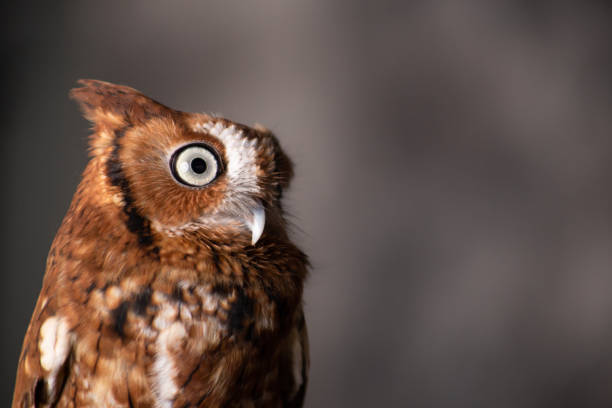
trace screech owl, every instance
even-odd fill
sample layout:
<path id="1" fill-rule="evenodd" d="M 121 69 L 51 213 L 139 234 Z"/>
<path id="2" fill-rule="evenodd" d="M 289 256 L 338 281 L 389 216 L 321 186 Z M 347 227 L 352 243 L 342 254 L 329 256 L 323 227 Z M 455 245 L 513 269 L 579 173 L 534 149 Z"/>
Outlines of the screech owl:
<path id="1" fill-rule="evenodd" d="M 12 407 L 302 407 L 306 387 L 309 356 L 302 304 L 303 283 L 308 269 L 307 257 L 289 240 L 281 200 L 293 174 L 291 162 L 272 133 L 260 127 L 250 128 L 222 118 L 172 110 L 131 88 L 94 80 L 80 80 L 81 87 L 70 91 L 95 129 L 90 139 L 91 157 L 67 213 L 50 249 L 41 292 L 27 332 L 19 362 Z"/>

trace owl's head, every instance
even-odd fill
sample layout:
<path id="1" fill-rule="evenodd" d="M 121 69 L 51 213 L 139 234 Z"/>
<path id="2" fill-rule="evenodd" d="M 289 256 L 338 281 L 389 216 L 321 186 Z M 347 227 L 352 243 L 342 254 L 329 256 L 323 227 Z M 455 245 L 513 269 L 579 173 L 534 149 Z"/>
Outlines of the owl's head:
<path id="1" fill-rule="evenodd" d="M 80 80 L 82 87 L 71 90 L 71 96 L 79 102 L 86 116 L 94 125 L 94 133 L 91 138 L 92 163 L 88 169 L 98 184 L 94 187 L 102 199 L 122 208 L 128 228 L 139 235 L 142 241 L 151 240 L 151 232 L 173 236 L 179 236 L 196 231 L 205 230 L 217 233 L 229 232 L 255 245 L 265 230 L 283 231 L 283 220 L 280 199 L 292 176 L 292 164 L 273 135 L 261 127 L 252 128 L 210 115 L 180 112 L 162 105 L 131 88 L 93 80 Z"/>

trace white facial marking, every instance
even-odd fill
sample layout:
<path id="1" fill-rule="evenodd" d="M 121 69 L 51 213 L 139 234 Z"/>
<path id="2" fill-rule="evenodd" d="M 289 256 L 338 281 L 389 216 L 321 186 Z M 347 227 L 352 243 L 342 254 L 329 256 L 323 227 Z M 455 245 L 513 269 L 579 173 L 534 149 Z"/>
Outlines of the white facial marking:
<path id="1" fill-rule="evenodd" d="M 40 350 L 40 363 L 42 368 L 50 373 L 48 379 L 48 383 L 49 389 L 52 389 L 59 370 L 65 362 L 69 352 L 71 343 L 68 325 L 65 319 L 56 315 L 45 320 L 40 329 L 39 352 Z"/>
<path id="2" fill-rule="evenodd" d="M 263 231 L 265 224 L 265 213 L 262 206 L 253 196 L 260 192 L 257 175 L 258 168 L 257 161 L 257 140 L 246 138 L 243 131 L 239 129 L 234 125 L 226 126 L 220 121 L 211 120 L 202 124 L 197 125 L 194 130 L 208 133 L 217 138 L 224 144 L 227 158 L 226 170 L 228 185 L 223 203 L 219 207 L 221 214 L 215 214 L 214 222 L 226 223 L 227 215 L 230 219 L 238 220 L 241 225 L 251 230 L 252 246 L 258 241 Z M 203 217 L 197 221 L 202 224 L 210 223 L 210 217 Z"/>
<path id="3" fill-rule="evenodd" d="M 257 169 L 256 160 L 256 143 L 255 139 L 250 140 L 244 137 L 243 131 L 232 125 L 226 127 L 220 122 L 214 122 L 210 121 L 196 127 L 196 130 L 202 131 L 203 130 L 216 137 L 224 144 L 227 157 L 227 176 L 232 188 L 228 189 L 231 193 L 257 193 L 259 190 L 256 174 Z"/>

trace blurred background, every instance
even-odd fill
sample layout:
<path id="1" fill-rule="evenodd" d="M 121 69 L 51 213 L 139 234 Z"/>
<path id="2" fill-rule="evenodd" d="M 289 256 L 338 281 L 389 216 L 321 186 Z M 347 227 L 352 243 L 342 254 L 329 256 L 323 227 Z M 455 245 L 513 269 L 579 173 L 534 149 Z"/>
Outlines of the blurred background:
<path id="1" fill-rule="evenodd" d="M 175 2 L 174 1 L 28 2 L 1 6 L 1 168 L 0 317 L 3 329 L 0 339 L 0 405 L 9 405 L 21 343 L 40 288 L 47 252 L 86 164 L 88 125 L 66 94 L 78 78 L 96 78 L 132 86 L 167 105 L 181 110 L 218 112 L 245 124 L 261 123 L 274 130 L 296 164 L 296 176 L 288 200 L 296 241 L 311 256 L 313 267 L 305 295 L 312 361 L 306 407 L 612 407 L 612 74 L 612 7 L 605 1 L 477 0 L 390 2 L 329 1 Z"/>

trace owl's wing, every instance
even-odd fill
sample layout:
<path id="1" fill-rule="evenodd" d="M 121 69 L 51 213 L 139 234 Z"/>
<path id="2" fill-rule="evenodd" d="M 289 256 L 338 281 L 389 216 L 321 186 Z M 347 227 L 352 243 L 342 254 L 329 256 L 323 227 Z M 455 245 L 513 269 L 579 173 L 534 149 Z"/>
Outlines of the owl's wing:
<path id="1" fill-rule="evenodd" d="M 71 345 L 70 337 L 67 320 L 55 314 L 55 308 L 50 304 L 54 303 L 54 299 L 49 299 L 43 290 L 39 298 L 23 343 L 23 347 L 20 355 L 12 406 L 16 408 L 46 407 L 54 405 L 61 395 L 68 375 Z"/>
<path id="2" fill-rule="evenodd" d="M 287 391 L 283 397 L 283 406 L 291 408 L 299 408 L 303 406 L 308 379 L 309 361 L 309 350 L 307 329 L 303 313 L 300 310 L 296 325 L 292 331 L 286 350 L 286 361 L 290 362 L 281 371 L 281 376 L 289 380 L 288 383 Z"/>

